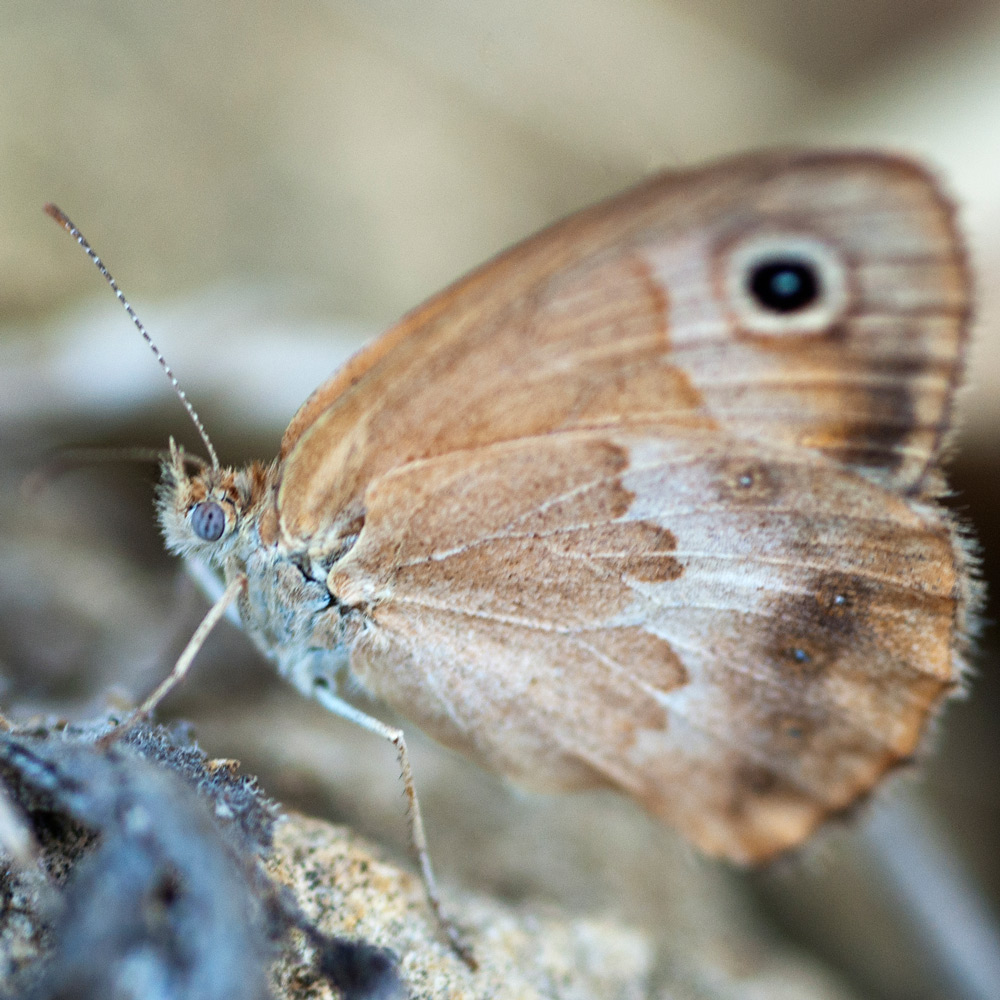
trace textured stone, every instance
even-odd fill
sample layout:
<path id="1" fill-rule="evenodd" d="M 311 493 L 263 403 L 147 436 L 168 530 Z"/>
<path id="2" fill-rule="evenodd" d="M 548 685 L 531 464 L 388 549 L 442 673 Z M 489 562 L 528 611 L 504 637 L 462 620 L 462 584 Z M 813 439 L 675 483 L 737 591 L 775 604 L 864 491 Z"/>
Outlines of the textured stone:
<path id="1" fill-rule="evenodd" d="M 343 828 L 293 814 L 278 825 L 268 872 L 292 889 L 300 907 L 324 934 L 358 938 L 391 950 L 398 957 L 400 973 L 413 997 L 447 997 L 455 1000 L 557 998 L 561 1000 L 638 1000 L 649 995 L 654 950 L 640 932 L 610 921 L 570 917 L 549 907 L 512 907 L 478 896 L 448 897 L 446 903 L 473 950 L 479 968 L 474 973 L 442 941 L 418 880 L 383 857 L 373 846 Z M 298 936 L 301 947 L 285 953 L 274 967 L 281 997 L 298 1000 L 337 996 L 311 974 L 310 946 Z"/>

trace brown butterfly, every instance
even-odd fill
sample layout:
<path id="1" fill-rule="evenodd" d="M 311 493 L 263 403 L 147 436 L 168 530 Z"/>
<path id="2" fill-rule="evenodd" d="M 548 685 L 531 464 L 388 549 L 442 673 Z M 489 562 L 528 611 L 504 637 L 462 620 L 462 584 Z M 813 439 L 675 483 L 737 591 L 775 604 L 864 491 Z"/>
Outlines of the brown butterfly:
<path id="1" fill-rule="evenodd" d="M 247 633 L 299 689 L 395 742 L 412 792 L 402 733 L 364 715 L 335 694 L 343 671 L 446 745 L 523 785 L 551 791 L 609 787 L 625 792 L 708 853 L 743 863 L 762 862 L 802 842 L 823 820 L 851 806 L 917 749 L 935 709 L 960 680 L 970 591 L 969 559 L 951 518 L 936 501 L 945 488 L 939 471 L 968 333 L 969 278 L 951 207 L 921 167 L 875 154 L 758 154 L 685 173 L 665 175 L 557 224 L 478 269 L 408 316 L 317 389 L 290 422 L 276 461 L 235 470 L 199 463 L 172 448 L 158 500 L 168 548 L 216 568 L 227 586 L 214 614 L 234 598 Z M 434 892 L 417 811 L 415 836 L 429 890 Z"/>

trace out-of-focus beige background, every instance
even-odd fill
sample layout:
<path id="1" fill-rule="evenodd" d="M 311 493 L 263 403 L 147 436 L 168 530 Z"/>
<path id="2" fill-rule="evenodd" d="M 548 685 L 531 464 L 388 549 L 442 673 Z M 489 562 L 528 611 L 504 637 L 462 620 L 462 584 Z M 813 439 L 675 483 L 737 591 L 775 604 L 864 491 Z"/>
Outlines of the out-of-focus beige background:
<path id="1" fill-rule="evenodd" d="M 996 565 L 1000 405 L 1000 3 L 995 0 L 843 0 L 838 4 L 769 0 L 402 0 L 175 3 L 10 2 L 0 16 L 0 442 L 4 457 L 0 521 L 0 697 L 23 712 L 102 705 L 111 684 L 132 698 L 154 682 L 190 630 L 202 607 L 158 551 L 145 473 L 110 466 L 64 476 L 39 495 L 19 492 L 20 479 L 50 448 L 72 444 L 162 444 L 169 432 L 192 441 L 186 421 L 147 351 L 81 254 L 39 209 L 54 200 L 76 220 L 122 283 L 201 411 L 225 460 L 273 456 L 284 424 L 311 389 L 361 342 L 448 281 L 534 229 L 659 169 L 773 144 L 877 146 L 917 154 L 934 166 L 959 204 L 979 280 L 979 308 L 954 479 L 984 547 L 986 577 Z M 244 757 L 283 798 L 356 820 L 379 837 L 396 810 L 392 755 L 357 740 L 358 763 L 315 749 L 327 722 L 280 691 L 238 635 L 219 635 L 172 709 L 195 720 L 212 753 Z M 865 996 L 929 998 L 940 994 L 898 912 L 874 910 L 846 837 L 793 869 L 742 881 L 761 907 L 754 919 L 828 964 Z M 924 783 L 981 889 L 1000 896 L 997 684 L 988 640 L 969 701 L 949 711 Z M 439 866 L 459 879 L 485 870 L 517 897 L 517 866 L 533 845 L 498 841 L 507 861 L 481 855 Z M 380 812 L 324 781 L 315 759 L 324 752 L 331 772 L 385 771 Z M 425 804 L 433 837 L 457 852 L 463 841 L 435 828 L 435 791 Z M 485 778 L 488 795 L 507 794 Z"/>

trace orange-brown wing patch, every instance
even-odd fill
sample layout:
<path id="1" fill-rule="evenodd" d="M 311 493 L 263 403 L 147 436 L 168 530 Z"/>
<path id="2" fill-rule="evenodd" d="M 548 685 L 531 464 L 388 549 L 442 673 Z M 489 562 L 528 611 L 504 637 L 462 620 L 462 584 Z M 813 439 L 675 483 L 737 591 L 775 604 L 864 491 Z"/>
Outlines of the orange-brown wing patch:
<path id="1" fill-rule="evenodd" d="M 965 575 L 947 524 L 933 508 L 914 505 L 809 452 L 753 448 L 696 428 L 664 440 L 601 432 L 569 432 L 415 463 L 378 480 L 367 493 L 367 521 L 356 546 L 330 573 L 331 592 L 365 620 L 351 662 L 364 683 L 440 739 L 519 781 L 542 788 L 619 787 L 678 828 L 705 850 L 743 861 L 761 860 L 801 841 L 823 818 L 850 805 L 918 746 L 931 712 L 957 680 Z"/>
<path id="2" fill-rule="evenodd" d="M 349 391 L 317 415 L 296 440 L 285 464 L 279 504 L 288 534 L 308 538 L 328 529 L 330 520 L 348 523 L 362 508 L 363 487 L 368 480 L 406 462 L 575 427 L 597 427 L 639 422 L 705 424 L 711 421 L 699 410 L 699 397 L 686 376 L 669 362 L 669 303 L 642 258 L 623 247 L 549 276 L 516 276 L 522 284 L 489 288 L 490 302 L 468 304 L 468 313 L 446 313 L 441 330 L 419 329 L 403 340 L 371 373 L 362 393 Z M 428 338 L 440 341 L 435 352 Z"/>

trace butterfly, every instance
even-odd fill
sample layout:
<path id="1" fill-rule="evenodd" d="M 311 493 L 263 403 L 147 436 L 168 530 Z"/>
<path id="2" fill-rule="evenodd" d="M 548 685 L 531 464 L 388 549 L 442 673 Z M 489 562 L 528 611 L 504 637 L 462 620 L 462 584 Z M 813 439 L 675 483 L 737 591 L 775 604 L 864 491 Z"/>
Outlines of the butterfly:
<path id="1" fill-rule="evenodd" d="M 251 638 L 297 688 L 395 742 L 415 806 L 403 733 L 365 715 L 337 694 L 345 674 L 440 741 L 518 784 L 551 792 L 606 787 L 627 794 L 706 853 L 740 863 L 762 863 L 803 842 L 824 821 L 849 809 L 917 751 L 939 704 L 960 684 L 972 590 L 967 544 L 939 500 L 945 489 L 941 471 L 967 339 L 971 282 L 952 207 L 921 166 L 875 153 L 782 152 L 757 154 L 659 177 L 552 226 L 474 271 L 411 313 L 322 384 L 292 417 L 276 460 L 235 470 L 197 460 L 174 447 L 164 464 L 157 509 L 169 550 L 213 568 Z M 417 810 L 414 836 L 431 892 L 433 884 Z"/>

